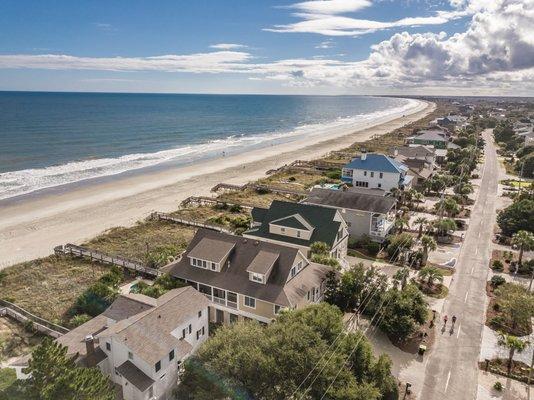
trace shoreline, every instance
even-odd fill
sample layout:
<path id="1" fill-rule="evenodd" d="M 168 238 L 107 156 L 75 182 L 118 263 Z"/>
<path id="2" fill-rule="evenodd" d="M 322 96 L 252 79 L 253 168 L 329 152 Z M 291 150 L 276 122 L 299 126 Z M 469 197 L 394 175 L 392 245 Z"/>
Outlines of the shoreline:
<path id="1" fill-rule="evenodd" d="M 17 201 L 9 201 L 0 205 L 0 268 L 51 254 L 54 246 L 68 242 L 79 243 L 89 239 L 112 227 L 119 226 L 130 226 L 154 211 L 168 212 L 177 209 L 182 200 L 193 195 L 210 195 L 210 188 L 220 182 L 241 184 L 264 177 L 266 171 L 289 163 L 297 159 L 314 159 L 334 150 L 342 149 L 356 142 L 364 142 L 374 135 L 381 135 L 424 117 L 435 108 L 435 104 L 419 100 L 419 105 L 412 110 L 388 115 L 365 124 L 348 134 L 328 134 L 310 139 L 304 138 L 287 143 L 278 144 L 223 158 L 212 159 L 201 163 L 115 179 L 111 181 L 85 185 L 70 191 L 62 191 L 24 198 Z"/>

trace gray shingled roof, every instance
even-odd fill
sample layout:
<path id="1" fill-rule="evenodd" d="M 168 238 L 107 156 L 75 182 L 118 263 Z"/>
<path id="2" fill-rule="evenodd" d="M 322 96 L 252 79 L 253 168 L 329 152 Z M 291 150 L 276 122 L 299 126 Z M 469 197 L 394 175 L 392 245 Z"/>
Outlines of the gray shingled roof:
<path id="1" fill-rule="evenodd" d="M 120 374 L 139 390 L 142 392 L 146 391 L 155 381 L 148 376 L 141 370 L 131 362 L 132 361 L 127 360 L 117 368 L 117 372 Z"/>
<path id="2" fill-rule="evenodd" d="M 305 202 L 315 204 L 354 210 L 385 214 L 391 210 L 395 205 L 396 201 L 394 198 L 390 197 L 359 193 L 350 191 L 335 190 L 319 188 L 313 188 Z"/>
<path id="3" fill-rule="evenodd" d="M 232 243 L 210 239 L 211 238 L 204 238 L 188 253 L 188 257 L 197 258 L 208 261 L 219 263 L 225 258 L 232 249 L 234 245 Z"/>
<path id="4" fill-rule="evenodd" d="M 260 227 L 253 228 L 243 233 L 246 235 L 299 245 L 307 247 L 312 243 L 319 241 L 324 242 L 330 246 L 334 245 L 341 223 L 334 220 L 337 210 L 316 205 L 286 202 L 274 200 L 261 221 L 253 221 L 261 223 Z M 308 223 L 314 228 L 313 232 L 309 240 L 271 233 L 269 230 L 269 223 L 298 213 Z"/>
<path id="5" fill-rule="evenodd" d="M 288 277 L 290 269 L 294 265 L 298 250 L 294 248 L 223 233 L 205 229 L 199 229 L 193 238 L 181 260 L 171 265 L 171 275 L 181 279 L 197 282 L 253 297 L 270 302 L 285 306 L 290 305 L 283 289 Z M 226 264 L 222 267 L 221 272 L 213 271 L 191 266 L 187 254 L 200 241 L 206 237 L 235 244 L 234 249 L 231 253 Z M 279 255 L 267 282 L 263 284 L 250 281 L 248 269 L 255 257 L 262 251 Z"/>

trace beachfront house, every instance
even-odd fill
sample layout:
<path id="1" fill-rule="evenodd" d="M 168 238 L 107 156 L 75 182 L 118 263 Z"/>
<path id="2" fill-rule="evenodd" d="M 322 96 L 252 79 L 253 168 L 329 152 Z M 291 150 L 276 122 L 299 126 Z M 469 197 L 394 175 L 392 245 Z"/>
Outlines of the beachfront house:
<path id="1" fill-rule="evenodd" d="M 345 182 L 357 187 L 372 189 L 380 189 L 385 191 L 389 191 L 393 188 L 397 188 L 402 190 L 411 188 L 412 177 L 408 175 L 408 167 L 396 161 L 392 158 L 382 154 L 363 153 L 361 156 L 355 158 L 343 167 L 341 179 Z"/>
<path id="2" fill-rule="evenodd" d="M 418 131 L 416 135 L 407 138 L 407 143 L 411 144 L 422 145 L 430 145 L 437 149 L 446 149 L 449 142 L 449 134 L 443 130 L 433 129 L 424 130 Z"/>
<path id="3" fill-rule="evenodd" d="M 397 161 L 405 165 L 409 168 L 408 174 L 413 177 L 412 184 L 413 187 L 419 187 L 428 179 L 433 175 L 436 165 L 436 150 L 430 146 L 415 145 L 411 146 L 396 147 L 390 150 L 391 157 Z"/>
<path id="4" fill-rule="evenodd" d="M 298 248 L 281 245 L 266 241 L 223 233 L 205 229 L 199 229 L 180 260 L 170 265 L 170 274 L 176 278 L 184 281 L 203 293 L 210 302 L 210 321 L 217 323 L 232 323 L 242 320 L 256 320 L 262 323 L 269 323 L 284 309 L 298 308 L 323 300 L 327 272 L 333 271 L 331 267 L 311 262 Z"/>
<path id="5" fill-rule="evenodd" d="M 318 205 L 325 207 L 334 208 L 340 212 L 347 224 L 349 234 L 351 238 L 359 239 L 367 235 L 372 241 L 382 242 L 394 224 L 396 208 L 396 199 L 391 196 L 387 196 L 363 193 L 349 189 L 343 190 L 337 190 L 318 188 L 314 188 L 303 203 Z"/>
<path id="6" fill-rule="evenodd" d="M 192 287 L 185 287 L 171 290 L 157 299 L 138 294 L 121 294 L 105 312 L 58 338 L 57 342 L 67 347 L 67 354 L 75 357 L 78 365 L 98 368 L 114 383 L 120 387 L 121 398 L 125 400 L 165 400 L 173 398 L 171 393 L 178 383 L 180 366 L 185 359 L 194 352 L 208 337 L 208 309 L 209 301 Z M 16 363 L 23 368 L 29 358 L 25 357 L 26 362 Z"/>
<path id="7" fill-rule="evenodd" d="M 316 242 L 324 242 L 329 248 L 329 255 L 337 260 L 342 264 L 346 263 L 345 259 L 348 245 L 348 234 L 347 225 L 340 213 L 336 210 L 308 204 L 303 204 L 274 200 L 268 209 L 256 207 L 252 211 L 252 227 L 242 234 L 246 237 L 261 240 L 297 248 L 308 258 L 311 252 L 311 245 Z"/>

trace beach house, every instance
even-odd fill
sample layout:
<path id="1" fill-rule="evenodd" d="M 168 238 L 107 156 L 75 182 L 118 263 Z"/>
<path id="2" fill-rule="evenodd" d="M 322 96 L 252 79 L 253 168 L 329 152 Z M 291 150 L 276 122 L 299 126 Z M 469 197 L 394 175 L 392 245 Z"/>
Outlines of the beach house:
<path id="1" fill-rule="evenodd" d="M 409 168 L 408 174 L 413 177 L 412 184 L 413 187 L 419 187 L 428 179 L 433 175 L 436 167 L 436 150 L 431 146 L 414 145 L 412 146 L 405 146 L 392 148 L 390 151 L 391 157 L 397 161 L 405 165 Z"/>
<path id="2" fill-rule="evenodd" d="M 407 138 L 407 143 L 411 144 L 424 145 L 430 145 L 437 149 L 446 149 L 449 142 L 449 134 L 445 131 L 437 129 L 430 129 L 418 131 L 416 135 Z"/>
<path id="3" fill-rule="evenodd" d="M 210 321 L 217 323 L 231 323 L 241 320 L 256 320 L 262 323 L 269 323 L 284 309 L 297 308 L 323 300 L 326 276 L 333 268 L 312 262 L 298 248 L 280 245 L 266 241 L 228 234 L 205 229 L 199 229 L 180 260 L 169 266 L 171 275 L 193 286 L 210 301 Z"/>
<path id="4" fill-rule="evenodd" d="M 348 244 L 348 234 L 347 225 L 339 211 L 315 205 L 280 201 L 274 200 L 268 209 L 256 207 L 251 211 L 252 219 L 251 228 L 243 233 L 244 237 L 252 238 L 297 248 L 309 258 L 311 251 L 310 246 L 316 242 L 324 242 L 329 248 L 329 255 L 344 265 Z"/>
<path id="5" fill-rule="evenodd" d="M 343 167 L 341 179 L 345 182 L 351 184 L 355 187 L 359 187 L 373 189 L 380 189 L 385 191 L 389 191 L 393 188 L 404 189 L 409 189 L 411 186 L 412 177 L 407 174 L 409 170 L 407 166 L 396 161 L 392 158 L 383 154 L 364 153 L 360 156 L 355 158 Z"/>
<path id="6" fill-rule="evenodd" d="M 171 393 L 178 383 L 180 366 L 185 359 L 194 352 L 208 337 L 208 309 L 209 301 L 192 287 L 187 286 L 169 291 L 157 299 L 138 294 L 121 294 L 105 312 L 58 338 L 57 342 L 67 347 L 67 354 L 75 358 L 78 365 L 86 367 L 97 367 L 114 383 L 120 387 L 120 394 L 124 400 L 165 400 L 173 398 Z M 27 365 L 28 356 L 26 362 L 16 364 L 21 368 Z"/>
<path id="7" fill-rule="evenodd" d="M 389 196 L 363 193 L 349 189 L 343 190 L 334 190 L 330 189 L 314 188 L 303 202 L 307 204 L 313 204 L 336 209 L 340 212 L 347 224 L 349 235 L 356 240 L 364 236 L 368 236 L 371 240 L 382 242 L 394 224 L 396 208 L 396 198 Z"/>

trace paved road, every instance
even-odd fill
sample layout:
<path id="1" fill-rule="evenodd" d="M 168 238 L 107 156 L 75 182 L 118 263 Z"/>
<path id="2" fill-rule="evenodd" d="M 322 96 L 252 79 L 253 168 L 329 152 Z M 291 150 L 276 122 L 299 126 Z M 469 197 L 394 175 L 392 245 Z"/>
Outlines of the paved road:
<path id="1" fill-rule="evenodd" d="M 422 394 L 418 397 L 423 400 L 440 400 L 444 399 L 465 400 L 476 399 L 478 377 L 477 362 L 479 357 L 486 304 L 485 286 L 489 270 L 488 266 L 492 234 L 495 218 L 495 206 L 497 197 L 498 175 L 498 161 L 490 130 L 486 130 L 482 135 L 486 141 L 485 160 L 479 194 L 471 214 L 471 221 L 458 260 L 457 269 L 441 314 L 448 315 L 450 320 L 446 331 L 442 334 L 440 329 L 434 349 L 428 356 L 424 382 L 413 382 L 415 391 Z M 452 314 L 459 318 L 453 333 L 449 332 Z"/>

